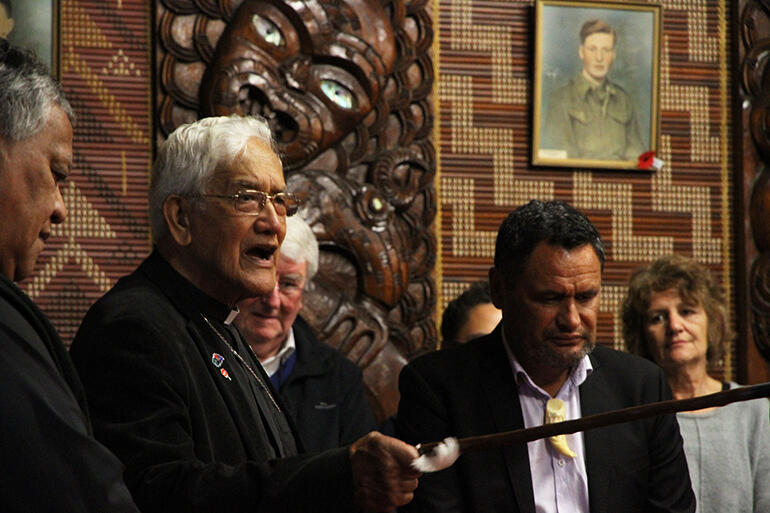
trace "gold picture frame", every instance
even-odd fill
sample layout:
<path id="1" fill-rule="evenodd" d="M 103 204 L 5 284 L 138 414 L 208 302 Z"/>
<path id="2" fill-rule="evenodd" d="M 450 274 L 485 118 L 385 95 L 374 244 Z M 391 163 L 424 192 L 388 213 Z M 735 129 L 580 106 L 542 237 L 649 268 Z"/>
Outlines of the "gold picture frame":
<path id="1" fill-rule="evenodd" d="M 647 169 L 659 146 L 659 87 L 661 6 L 653 4 L 560 0 L 537 0 L 534 68 L 532 164 L 538 166 L 552 166 L 621 169 Z"/>
<path id="2" fill-rule="evenodd" d="M 48 66 L 54 76 L 59 76 L 59 0 L 0 0 L 0 25 L 3 30 L 0 31 L 0 36 L 4 35 L 13 44 L 33 50 L 42 62 Z"/>

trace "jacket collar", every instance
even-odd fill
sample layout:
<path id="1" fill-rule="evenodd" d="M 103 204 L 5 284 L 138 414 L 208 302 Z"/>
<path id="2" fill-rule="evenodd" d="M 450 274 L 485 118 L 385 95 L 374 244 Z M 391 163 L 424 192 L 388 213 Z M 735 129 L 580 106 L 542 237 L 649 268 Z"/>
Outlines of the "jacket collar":
<path id="1" fill-rule="evenodd" d="M 492 333 L 470 343 L 478 344 L 480 349 L 479 370 L 480 384 L 488 401 L 495 429 L 500 432 L 524 427 L 524 423 L 515 380 L 503 342 L 501 322 Z M 519 511 L 523 513 L 534 513 L 534 495 L 532 487 L 527 446 L 522 443 L 500 449 L 508 472 L 508 477 Z"/>
<path id="2" fill-rule="evenodd" d="M 295 338 L 297 361 L 292 376 L 294 378 L 302 376 L 315 375 L 320 375 L 326 373 L 332 364 L 330 356 L 318 344 L 323 342 L 317 341 L 312 329 L 299 314 L 292 326 Z"/>
<path id="3" fill-rule="evenodd" d="M 617 94 L 616 86 L 606 77 L 603 82 L 597 86 L 595 86 L 587 80 L 581 71 L 573 80 L 575 90 L 580 98 L 585 98 L 589 91 L 593 89 L 604 89 L 611 97 Z"/>
<path id="4" fill-rule="evenodd" d="M 197 318 L 201 314 L 210 319 L 229 324 L 228 320 L 231 321 L 233 310 L 226 305 L 209 296 L 186 279 L 167 262 L 156 248 L 141 265 L 138 270 L 159 286 L 164 293 L 179 311 L 184 313 L 187 318 L 192 319 Z"/>

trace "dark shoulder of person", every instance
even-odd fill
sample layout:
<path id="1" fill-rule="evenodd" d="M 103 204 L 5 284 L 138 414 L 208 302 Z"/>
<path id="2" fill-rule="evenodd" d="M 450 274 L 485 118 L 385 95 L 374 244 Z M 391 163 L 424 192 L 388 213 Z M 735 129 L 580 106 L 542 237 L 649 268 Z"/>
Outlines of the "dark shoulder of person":
<path id="1" fill-rule="evenodd" d="M 357 365 L 338 350 L 326 343 L 319 340 L 311 326 L 307 322 L 301 315 L 298 314 L 292 326 L 295 332 L 295 337 L 302 337 L 306 340 L 313 340 L 313 351 L 322 357 L 324 361 L 329 363 L 329 365 L 337 366 L 347 374 L 356 374 L 361 375 L 362 371 Z"/>

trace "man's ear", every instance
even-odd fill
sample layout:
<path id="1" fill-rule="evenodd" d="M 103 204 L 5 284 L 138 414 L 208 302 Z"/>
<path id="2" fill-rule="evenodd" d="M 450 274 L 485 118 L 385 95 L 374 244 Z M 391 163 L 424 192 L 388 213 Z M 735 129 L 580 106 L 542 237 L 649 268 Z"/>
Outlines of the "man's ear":
<path id="1" fill-rule="evenodd" d="M 491 267 L 489 270 L 489 276 L 490 296 L 495 307 L 502 310 L 503 306 L 503 301 L 505 290 L 505 280 L 500 270 L 495 267 Z"/>
<path id="2" fill-rule="evenodd" d="M 184 199 L 176 195 L 171 195 L 163 202 L 163 213 L 171 236 L 179 246 L 188 246 L 192 241 L 192 236 L 190 228 L 190 218 L 189 203 L 185 204 Z"/>

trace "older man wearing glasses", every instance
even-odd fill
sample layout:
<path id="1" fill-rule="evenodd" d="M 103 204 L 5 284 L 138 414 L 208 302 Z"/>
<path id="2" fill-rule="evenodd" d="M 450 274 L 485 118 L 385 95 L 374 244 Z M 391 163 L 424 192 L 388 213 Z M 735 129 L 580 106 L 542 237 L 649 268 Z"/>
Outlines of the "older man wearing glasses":
<path id="1" fill-rule="evenodd" d="M 299 215 L 287 218 L 287 234 L 282 244 L 277 269 L 277 287 L 267 295 L 242 301 L 238 305 L 241 312 L 235 321 L 237 328 L 262 364 L 296 424 L 304 447 L 310 451 L 322 451 L 350 443 L 377 427 L 365 395 L 362 373 L 358 366 L 334 348 L 318 340 L 310 326 L 300 315 L 303 303 L 303 294 L 318 269 L 319 251 L 318 243 L 310 226 Z"/>
<path id="2" fill-rule="evenodd" d="M 292 422 L 259 362 L 231 322 L 238 316 L 237 301 L 266 294 L 275 288 L 277 254 L 285 234 L 286 217 L 295 214 L 299 201 L 285 190 L 281 162 L 274 151 L 268 126 L 262 119 L 234 117 L 207 118 L 178 128 L 159 149 L 151 180 L 149 204 L 155 250 L 134 273 L 123 279 L 90 309 L 74 341 L 71 354 L 82 376 L 93 415 L 96 436 L 112 449 L 126 464 L 125 480 L 142 512 L 209 511 L 387 511 L 410 500 L 420 475 L 408 467 L 416 452 L 414 447 L 373 432 L 343 448 L 304 456 Z"/>

